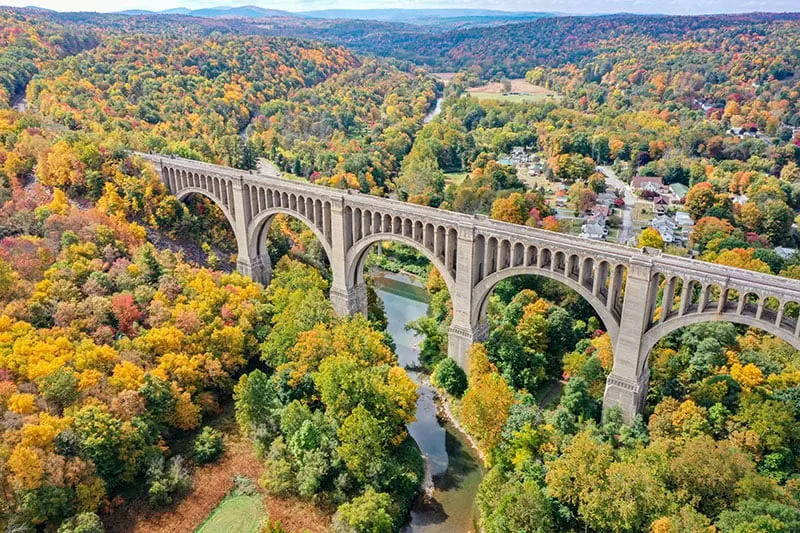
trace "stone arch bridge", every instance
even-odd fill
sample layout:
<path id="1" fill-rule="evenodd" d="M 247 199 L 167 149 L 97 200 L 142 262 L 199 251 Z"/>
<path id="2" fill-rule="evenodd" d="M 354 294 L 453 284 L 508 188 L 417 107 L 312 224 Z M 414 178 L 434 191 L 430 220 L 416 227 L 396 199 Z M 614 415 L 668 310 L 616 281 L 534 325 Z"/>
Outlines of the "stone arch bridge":
<path id="1" fill-rule="evenodd" d="M 266 234 L 273 218 L 283 213 L 303 221 L 315 234 L 327 254 L 332 271 L 330 296 L 335 311 L 341 315 L 366 312 L 366 290 L 363 277 L 364 262 L 370 248 L 379 241 L 391 241 L 409 245 L 424 254 L 443 276 L 452 298 L 453 317 L 449 332 L 448 354 L 465 368 L 467 348 L 487 335 L 486 309 L 488 297 L 497 283 L 511 276 L 530 274 L 552 278 L 578 292 L 594 309 L 611 337 L 614 354 L 613 369 L 607 381 L 603 408 L 619 405 L 627 421 L 643 409 L 649 376 L 647 356 L 659 339 L 685 325 L 721 320 L 756 327 L 781 338 L 800 350 L 800 282 L 793 280 L 591 240 L 408 203 L 284 179 L 277 172 L 256 174 L 175 157 L 139 154 L 153 164 L 171 193 L 181 200 L 196 193 L 207 197 L 220 207 L 233 228 L 238 247 L 237 270 L 266 285 L 270 280 L 271 266 L 266 247 Z"/>

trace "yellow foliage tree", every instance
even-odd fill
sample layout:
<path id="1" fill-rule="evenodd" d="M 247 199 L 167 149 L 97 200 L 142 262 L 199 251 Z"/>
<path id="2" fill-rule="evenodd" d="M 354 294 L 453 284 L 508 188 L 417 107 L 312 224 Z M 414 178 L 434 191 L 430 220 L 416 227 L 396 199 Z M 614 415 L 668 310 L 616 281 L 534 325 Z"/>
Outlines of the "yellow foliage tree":
<path id="1" fill-rule="evenodd" d="M 8 409 L 15 413 L 24 415 L 31 414 L 36 411 L 35 402 L 35 397 L 33 394 L 25 393 L 13 393 L 8 400 Z"/>
<path id="2" fill-rule="evenodd" d="M 19 443 L 15 448 L 8 460 L 8 465 L 12 474 L 11 479 L 13 484 L 22 489 L 27 490 L 33 490 L 39 488 L 45 473 L 44 464 L 39 452 L 34 449 Z"/>
<path id="3" fill-rule="evenodd" d="M 142 385 L 144 378 L 144 370 L 138 366 L 128 361 L 123 361 L 115 366 L 112 375 L 109 379 L 109 383 L 118 390 L 136 390 Z"/>
<path id="4" fill-rule="evenodd" d="M 652 228 L 647 228 L 643 230 L 639 238 L 639 246 L 643 248 L 646 247 L 650 247 L 660 249 L 662 249 L 664 243 L 660 233 L 656 229 Z"/>

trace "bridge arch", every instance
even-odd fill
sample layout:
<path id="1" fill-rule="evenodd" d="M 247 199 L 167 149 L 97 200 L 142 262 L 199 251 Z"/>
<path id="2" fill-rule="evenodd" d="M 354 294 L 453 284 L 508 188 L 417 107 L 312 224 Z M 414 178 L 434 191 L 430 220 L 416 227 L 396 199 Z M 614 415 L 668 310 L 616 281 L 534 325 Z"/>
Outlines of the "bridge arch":
<path id="1" fill-rule="evenodd" d="M 301 221 L 305 226 L 311 230 L 322 246 L 329 260 L 332 256 L 333 251 L 330 244 L 322 230 L 311 220 L 307 217 L 293 210 L 286 208 L 271 208 L 260 212 L 254 217 L 248 225 L 247 233 L 248 235 L 249 250 L 252 256 L 259 256 L 266 252 L 266 240 L 267 232 L 275 216 L 282 214 Z"/>
<path id="2" fill-rule="evenodd" d="M 479 282 L 473 289 L 471 316 L 473 321 L 472 327 L 479 328 L 485 321 L 486 313 L 489 297 L 498 283 L 511 277 L 527 275 L 544 277 L 556 281 L 577 292 L 583 299 L 587 301 L 597 314 L 603 323 L 612 341 L 612 345 L 616 345 L 619 329 L 619 319 L 603 300 L 594 294 L 591 288 L 569 277 L 564 276 L 558 272 L 529 266 L 518 266 L 504 269 L 491 274 Z"/>
<path id="3" fill-rule="evenodd" d="M 174 195 L 179 201 L 186 202 L 194 194 L 206 197 L 214 203 L 222 212 L 225 216 L 234 232 L 236 227 L 234 218 L 232 214 L 222 201 L 222 200 L 216 197 L 204 188 L 192 186 L 182 189 Z"/>
<path id="4" fill-rule="evenodd" d="M 333 250 L 324 232 L 309 218 L 295 210 L 282 207 L 272 207 L 259 212 L 250 222 L 247 227 L 247 242 L 249 259 L 254 263 L 254 267 L 257 271 L 255 275 L 259 278 L 259 281 L 265 284 L 269 283 L 272 271 L 272 266 L 267 247 L 267 236 L 272 223 L 277 215 L 285 215 L 301 222 L 306 227 L 311 230 L 324 251 L 330 264 L 333 256 Z"/>
<path id="5" fill-rule="evenodd" d="M 639 360 L 647 361 L 649 354 L 658 342 L 668 335 L 684 327 L 697 324 L 713 322 L 725 322 L 753 327 L 780 338 L 798 350 L 800 350 L 800 337 L 796 336 L 794 332 L 762 319 L 758 319 L 748 314 L 718 313 L 696 313 L 674 318 L 650 328 L 643 336 L 641 348 L 643 357 Z"/>
<path id="6" fill-rule="evenodd" d="M 351 246 L 346 255 L 346 280 L 349 287 L 360 287 L 364 282 L 363 278 L 364 266 L 368 252 L 374 244 L 384 241 L 390 241 L 409 246 L 422 253 L 439 272 L 446 284 L 448 291 L 452 296 L 455 291 L 455 280 L 446 267 L 445 263 L 423 244 L 405 235 L 393 233 L 376 233 L 361 239 Z"/>

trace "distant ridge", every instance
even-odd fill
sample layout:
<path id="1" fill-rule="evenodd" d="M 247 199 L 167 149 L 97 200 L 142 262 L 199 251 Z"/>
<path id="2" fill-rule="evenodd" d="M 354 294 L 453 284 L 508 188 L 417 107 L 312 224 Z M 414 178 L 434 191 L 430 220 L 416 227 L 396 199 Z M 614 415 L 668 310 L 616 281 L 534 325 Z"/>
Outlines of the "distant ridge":
<path id="1" fill-rule="evenodd" d="M 120 14 L 135 15 L 155 15 L 174 14 L 201 17 L 210 18 L 242 18 L 257 19 L 281 17 L 294 17 L 296 15 L 287 11 L 267 9 L 251 5 L 246 6 L 228 7 L 223 6 L 197 9 L 190 9 L 182 7 L 174 8 L 161 11 L 135 10 L 129 10 L 121 11 Z"/>
<path id="2" fill-rule="evenodd" d="M 244 18 L 257 19 L 281 17 L 292 17 L 322 19 L 370 20 L 388 22 L 395 22 L 480 19 L 489 20 L 510 20 L 538 18 L 557 15 L 556 13 L 540 12 L 518 12 L 487 9 L 461 9 L 457 8 L 443 9 L 330 9 L 295 12 L 263 8 L 251 5 L 232 7 L 223 6 L 195 9 L 181 7 L 158 11 L 152 11 L 136 9 L 121 11 L 122 14 L 137 15 L 175 14 L 209 18 Z"/>
<path id="3" fill-rule="evenodd" d="M 391 9 L 333 9 L 315 10 L 295 13 L 295 15 L 304 16 L 312 18 L 331 18 L 360 19 L 390 21 L 405 21 L 413 19 L 430 18 L 448 19 L 461 18 L 532 18 L 552 16 L 557 13 L 545 12 L 524 12 L 483 9 L 457 8 L 435 9 L 404 9 L 395 8 Z"/>

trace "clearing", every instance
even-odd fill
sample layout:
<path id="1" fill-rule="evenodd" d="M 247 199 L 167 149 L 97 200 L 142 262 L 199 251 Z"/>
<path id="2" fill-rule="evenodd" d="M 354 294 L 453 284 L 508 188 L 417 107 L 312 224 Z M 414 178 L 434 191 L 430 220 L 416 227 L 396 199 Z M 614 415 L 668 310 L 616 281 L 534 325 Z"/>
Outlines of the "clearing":
<path id="1" fill-rule="evenodd" d="M 449 84 L 452 79 L 456 76 L 456 72 L 435 72 L 429 74 L 438 80 L 442 81 L 445 86 Z"/>
<path id="2" fill-rule="evenodd" d="M 465 179 L 469 174 L 468 172 L 446 172 L 444 176 L 445 178 L 445 184 L 446 186 L 451 184 L 460 185 Z"/>
<path id="3" fill-rule="evenodd" d="M 312 533 L 321 533 L 329 530 L 332 512 L 317 508 L 310 502 L 294 498 L 283 498 L 261 493 L 250 496 L 229 497 L 234 485 L 234 476 L 241 475 L 256 481 L 264 474 L 264 463 L 256 457 L 252 442 L 240 435 L 234 416 L 233 402 L 228 402 L 219 415 L 206 420 L 204 425 L 212 426 L 224 434 L 225 450 L 220 458 L 211 463 L 194 467 L 192 478 L 192 487 L 188 494 L 171 506 L 164 508 L 153 508 L 148 504 L 144 495 L 132 496 L 102 518 L 109 533 L 165 533 L 190 532 L 202 525 L 203 533 L 225 532 L 238 533 L 248 533 L 248 520 L 257 520 L 258 526 L 265 517 L 278 521 L 289 531 L 308 531 Z M 172 453 L 181 453 L 188 456 L 193 435 L 199 432 L 199 428 L 174 444 Z"/>
<path id="4" fill-rule="evenodd" d="M 195 533 L 257 533 L 266 517 L 261 494 L 254 495 L 240 495 L 229 497 L 223 500 L 201 526 L 197 529 Z"/>
<path id="5" fill-rule="evenodd" d="M 558 101 L 561 97 L 559 94 L 544 87 L 532 84 L 521 78 L 508 80 L 510 84 L 510 91 L 505 91 L 504 83 L 500 82 L 491 82 L 483 86 L 466 89 L 468 93 L 475 98 L 486 100 L 496 100 L 520 102 L 538 102 L 545 101 L 550 99 Z"/>

